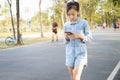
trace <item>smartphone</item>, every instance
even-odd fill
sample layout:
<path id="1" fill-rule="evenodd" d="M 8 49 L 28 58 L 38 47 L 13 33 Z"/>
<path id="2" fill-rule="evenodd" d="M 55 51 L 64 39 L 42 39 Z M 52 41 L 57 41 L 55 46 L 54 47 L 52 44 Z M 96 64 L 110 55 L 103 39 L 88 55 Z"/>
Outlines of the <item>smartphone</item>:
<path id="1" fill-rule="evenodd" d="M 64 32 L 70 35 L 74 34 L 71 32 L 70 32 Z"/>

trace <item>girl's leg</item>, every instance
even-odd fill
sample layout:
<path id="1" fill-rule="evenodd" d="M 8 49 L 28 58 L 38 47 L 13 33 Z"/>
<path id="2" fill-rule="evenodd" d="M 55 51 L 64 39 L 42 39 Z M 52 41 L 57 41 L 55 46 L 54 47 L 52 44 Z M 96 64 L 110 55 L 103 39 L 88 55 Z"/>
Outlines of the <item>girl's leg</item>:
<path id="1" fill-rule="evenodd" d="M 75 66 L 74 68 L 74 72 L 73 77 L 74 75 L 74 80 L 80 80 L 82 71 L 83 71 L 84 65 L 85 64 L 80 64 L 79 66 Z"/>
<path id="2" fill-rule="evenodd" d="M 75 67 L 68 67 L 68 68 L 70 75 L 71 80 L 74 80 L 73 76 L 74 68 Z"/>

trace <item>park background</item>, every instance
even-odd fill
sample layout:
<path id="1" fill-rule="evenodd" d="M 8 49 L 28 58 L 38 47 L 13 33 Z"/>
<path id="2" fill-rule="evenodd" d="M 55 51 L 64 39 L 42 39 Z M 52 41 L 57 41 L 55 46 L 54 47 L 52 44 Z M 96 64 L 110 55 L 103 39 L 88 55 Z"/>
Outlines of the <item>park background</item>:
<path id="1" fill-rule="evenodd" d="M 91 30 L 98 29 L 102 27 L 103 23 L 106 23 L 106 27 L 108 28 L 112 28 L 113 26 L 113 22 L 116 18 L 119 23 L 120 21 L 120 0 L 33 0 L 35 1 L 29 0 L 0 0 L 0 42 L 0 48 L 2 49 L 12 47 L 10 46 L 6 46 L 4 42 L 4 39 L 9 36 L 14 35 L 14 37 L 17 37 L 17 45 L 21 45 L 21 41 L 19 39 L 19 35 L 22 34 L 24 44 L 31 44 L 39 42 L 47 41 L 51 40 L 52 30 L 51 32 L 52 26 L 52 22 L 55 21 L 59 24 L 58 29 L 59 39 L 63 38 L 63 26 L 66 21 L 68 21 L 68 19 L 66 13 L 66 6 L 67 2 L 72 1 L 78 1 L 80 5 L 80 16 L 82 19 L 87 18 L 88 21 L 90 25 Z"/>

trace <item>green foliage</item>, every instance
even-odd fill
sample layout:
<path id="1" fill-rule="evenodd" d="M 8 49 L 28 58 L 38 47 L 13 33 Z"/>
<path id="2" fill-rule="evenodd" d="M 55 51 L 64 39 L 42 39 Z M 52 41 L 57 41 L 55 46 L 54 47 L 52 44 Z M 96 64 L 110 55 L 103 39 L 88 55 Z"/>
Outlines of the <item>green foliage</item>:
<path id="1" fill-rule="evenodd" d="M 120 0 L 112 0 L 114 7 L 117 6 L 118 7 L 119 6 L 120 8 Z"/>
<path id="2" fill-rule="evenodd" d="M 4 17 L 2 16 L 7 17 L 8 17 L 7 14 L 9 14 L 9 8 L 7 3 L 6 2 L 4 6 L 3 7 L 0 3 L 0 16 Z"/>
<path id="3" fill-rule="evenodd" d="M 32 28 L 31 26 L 31 30 L 35 32 L 39 32 L 40 30 L 40 13 L 38 13 L 40 12 L 36 13 L 36 15 L 32 17 L 31 24 Z M 46 11 L 42 12 L 42 19 L 43 31 L 47 31 L 51 30 L 51 22 L 49 21 L 52 21 L 48 19 L 48 13 L 49 12 Z"/>
<path id="4" fill-rule="evenodd" d="M 100 23 L 106 22 L 108 26 L 112 26 L 113 20 L 115 17 L 120 17 L 120 6 L 119 8 L 120 3 L 119 5 L 120 0 L 106 0 L 108 1 L 104 0 L 78 0 L 81 5 L 82 17 L 83 18 L 85 18 L 86 17 L 91 24 Z M 116 3 L 116 5 L 115 5 L 113 1 L 117 2 Z"/>
<path id="5" fill-rule="evenodd" d="M 2 27 L 2 21 L 0 21 L 0 27 Z"/>
<path id="6" fill-rule="evenodd" d="M 120 15 L 120 8 L 118 6 L 114 6 L 114 4 L 113 0 L 109 0 L 106 1 L 108 2 L 103 2 L 102 0 L 100 1 L 98 7 L 99 5 L 99 9 L 97 9 L 97 13 L 100 17 L 102 24 L 104 22 L 108 23 L 106 24 L 111 27 L 114 19 L 115 18 L 118 16 L 120 16 L 119 13 Z M 116 0 L 114 0 L 114 1 L 118 1 Z"/>
<path id="7" fill-rule="evenodd" d="M 6 2 L 3 8 L 2 6 L 2 13 L 4 14 L 8 14 L 9 10 L 9 6 Z"/>
<path id="8" fill-rule="evenodd" d="M 33 16 L 32 20 L 32 24 L 37 25 L 41 24 L 40 23 L 40 13 L 39 12 L 34 16 Z M 46 12 L 42 12 L 42 24 L 47 26 L 48 24 L 48 13 Z"/>
<path id="9" fill-rule="evenodd" d="M 88 22 L 89 21 L 91 27 L 91 29 L 93 25 L 97 23 L 95 22 L 100 22 L 96 20 L 100 19 L 99 18 L 99 17 L 96 13 L 97 7 L 98 9 L 98 3 L 101 1 L 99 0 L 78 0 L 80 4 L 81 10 L 80 8 L 81 18 L 87 18 Z"/>
<path id="10" fill-rule="evenodd" d="M 54 4 L 55 3 L 51 8 L 52 13 L 53 11 L 53 15 L 51 16 L 52 20 L 52 22 L 55 21 L 58 23 L 59 27 L 62 26 L 63 26 L 65 21 L 66 21 L 66 18 L 65 13 L 66 15 L 65 10 L 65 0 L 64 1 L 62 0 L 53 0 Z M 62 28 L 63 27 L 61 27 L 61 28 Z"/>
<path id="11" fill-rule="evenodd" d="M 78 1 L 80 4 L 81 8 L 82 18 L 87 18 L 91 25 L 96 23 L 100 24 L 104 22 L 108 23 L 107 24 L 107 25 L 112 26 L 113 20 L 115 18 L 116 18 L 120 17 L 120 0 L 78 0 Z M 49 20 L 48 18 L 48 14 L 49 16 L 50 12 L 46 11 L 42 11 L 42 22 L 44 31 L 49 29 L 49 30 L 51 29 L 51 25 L 54 20 L 59 23 L 57 24 L 60 26 L 64 25 L 63 24 L 63 20 L 64 22 L 68 19 L 66 19 L 65 6 L 65 2 L 62 0 L 51 0 L 55 3 L 54 4 L 50 9 L 52 14 L 51 13 L 51 18 Z M 0 4 L 0 16 L 5 16 L 6 19 L 5 19 L 1 21 L 0 22 L 0 27 L 3 26 L 11 26 L 11 23 L 9 15 L 7 16 L 5 15 L 10 14 L 9 11 L 9 7 L 7 3 L 6 2 L 3 8 Z M 31 20 L 31 27 L 30 29 L 33 31 L 40 31 L 40 14 L 39 12 L 35 14 Z M 20 26 L 24 32 L 25 30 L 26 32 L 26 28 L 28 28 L 29 29 L 28 25 L 28 21 L 22 20 L 20 20 Z M 15 27 L 16 25 L 16 19 L 14 19 Z M 62 28 L 61 26 L 60 28 Z"/>

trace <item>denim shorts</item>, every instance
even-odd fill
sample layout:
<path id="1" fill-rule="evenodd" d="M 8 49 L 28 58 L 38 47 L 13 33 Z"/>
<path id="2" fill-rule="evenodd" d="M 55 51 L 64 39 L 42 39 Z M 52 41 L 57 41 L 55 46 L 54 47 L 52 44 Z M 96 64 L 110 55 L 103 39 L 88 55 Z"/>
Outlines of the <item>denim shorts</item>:
<path id="1" fill-rule="evenodd" d="M 76 46 L 72 46 L 68 45 L 67 47 L 66 45 L 66 66 L 72 67 L 75 66 L 79 66 L 81 64 L 87 65 L 87 50 L 85 45 Z"/>

